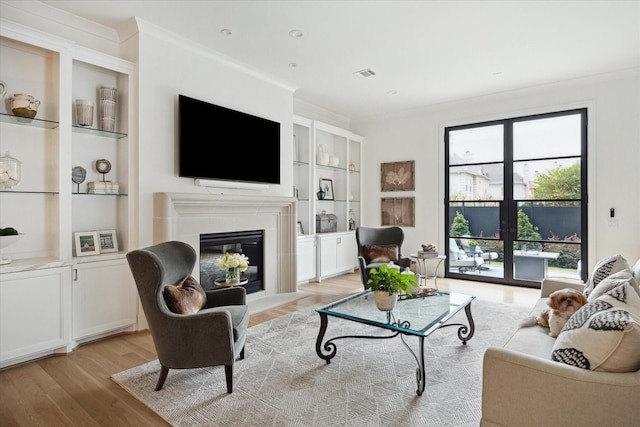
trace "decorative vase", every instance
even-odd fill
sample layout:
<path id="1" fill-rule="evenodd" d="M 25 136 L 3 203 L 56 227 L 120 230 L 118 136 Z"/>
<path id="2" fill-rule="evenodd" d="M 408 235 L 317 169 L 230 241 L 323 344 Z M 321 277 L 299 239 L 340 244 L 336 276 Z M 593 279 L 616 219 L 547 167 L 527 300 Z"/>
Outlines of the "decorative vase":
<path id="1" fill-rule="evenodd" d="M 0 189 L 5 190 L 11 189 L 11 187 L 19 183 L 21 179 L 21 161 L 13 157 L 7 152 L 0 158 Z"/>
<path id="2" fill-rule="evenodd" d="M 398 292 L 393 292 L 390 296 L 388 290 L 377 290 L 373 292 L 374 294 L 374 298 L 377 308 L 382 311 L 392 311 L 395 307 L 397 302 L 398 296 Z"/>
<path id="3" fill-rule="evenodd" d="M 236 284 L 240 282 L 240 272 L 238 267 L 231 267 L 227 269 L 225 278 L 226 283 L 231 284 Z"/>
<path id="4" fill-rule="evenodd" d="M 31 119 L 35 117 L 37 113 L 37 110 L 40 104 L 40 101 L 30 95 L 22 94 L 14 94 L 14 96 L 10 99 L 11 103 L 11 107 L 13 114 L 17 116 Z"/>

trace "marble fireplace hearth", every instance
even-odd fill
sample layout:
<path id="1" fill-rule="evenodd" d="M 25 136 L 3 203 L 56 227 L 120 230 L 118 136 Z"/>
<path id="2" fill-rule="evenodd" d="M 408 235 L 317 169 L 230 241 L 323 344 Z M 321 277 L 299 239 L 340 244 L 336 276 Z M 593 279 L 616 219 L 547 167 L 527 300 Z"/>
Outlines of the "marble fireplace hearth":
<path id="1" fill-rule="evenodd" d="M 201 234 L 257 230 L 264 230 L 264 290 L 246 296 L 249 303 L 265 300 L 282 301 L 295 297 L 297 292 L 296 249 L 296 211 L 295 198 L 272 196 L 221 195 L 184 193 L 164 193 L 154 193 L 154 244 L 170 240 L 178 240 L 190 244 L 198 251 Z M 199 280 L 199 272 L 197 267 L 192 274 Z"/>

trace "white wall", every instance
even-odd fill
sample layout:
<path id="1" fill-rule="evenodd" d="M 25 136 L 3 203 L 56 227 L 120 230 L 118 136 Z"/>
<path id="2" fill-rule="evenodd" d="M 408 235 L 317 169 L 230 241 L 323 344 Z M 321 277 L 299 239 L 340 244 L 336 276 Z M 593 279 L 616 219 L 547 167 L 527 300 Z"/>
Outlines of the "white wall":
<path id="1" fill-rule="evenodd" d="M 138 193 L 139 237 L 138 246 L 145 246 L 153 243 L 153 209 L 152 200 L 154 192 L 178 192 L 224 194 L 244 194 L 264 196 L 292 196 L 293 178 L 292 164 L 293 124 L 293 91 L 284 85 L 272 82 L 223 62 L 220 58 L 148 23 L 137 21 L 139 33 L 127 45 L 137 45 L 138 55 L 138 126 L 139 138 L 137 163 L 139 184 Z M 193 179 L 178 177 L 177 101 L 179 93 L 198 99 L 276 121 L 281 123 L 281 185 L 271 185 L 265 190 L 225 189 L 196 186 Z M 248 141 L 243 138 L 242 130 L 238 129 L 238 134 L 227 136 L 227 143 L 238 146 L 237 161 L 240 167 L 243 154 L 251 150 L 260 150 L 260 141 Z M 230 160 L 216 157 L 215 148 L 203 134 L 203 155 L 211 156 L 212 169 L 217 162 Z M 215 122 L 207 129 L 212 135 L 216 134 Z M 133 46 L 128 46 L 127 50 L 136 50 Z"/>
<path id="2" fill-rule="evenodd" d="M 372 196 L 363 201 L 363 226 L 381 226 L 380 197 L 415 197 L 416 215 L 415 228 L 405 227 L 406 240 L 402 252 L 417 252 L 421 243 L 436 243 L 444 249 L 444 127 L 449 126 L 574 108 L 587 107 L 589 111 L 588 152 L 589 236 L 589 265 L 593 266 L 596 261 L 609 255 L 620 253 L 633 262 L 640 257 L 640 181 L 638 169 L 640 158 L 640 80 L 638 69 L 628 72 L 531 88 L 434 106 L 391 116 L 370 118 L 352 122 L 352 130 L 366 137 L 364 156 L 364 193 Z M 416 160 L 416 192 L 380 193 L 380 163 L 406 160 Z M 608 227 L 609 207 L 615 207 L 619 228 Z"/>

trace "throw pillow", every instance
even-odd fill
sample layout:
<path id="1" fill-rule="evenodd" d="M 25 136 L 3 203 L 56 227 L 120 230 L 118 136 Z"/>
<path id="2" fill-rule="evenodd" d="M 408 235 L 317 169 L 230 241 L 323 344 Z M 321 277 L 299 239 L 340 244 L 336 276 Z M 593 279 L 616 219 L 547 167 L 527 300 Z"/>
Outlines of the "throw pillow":
<path id="1" fill-rule="evenodd" d="M 588 301 L 594 300 L 611 290 L 628 282 L 640 297 L 640 289 L 637 282 L 632 275 L 631 270 L 628 269 L 624 269 L 607 277 L 600 282 L 591 292 L 588 297 Z"/>
<path id="2" fill-rule="evenodd" d="M 631 269 L 633 275 L 637 282 L 640 282 L 640 257 Z"/>
<path id="3" fill-rule="evenodd" d="M 551 357 L 554 361 L 594 371 L 613 372 L 634 372 L 640 369 L 640 297 L 628 282 L 612 289 L 598 298 L 589 302 L 573 315 L 565 325 L 554 344 Z"/>
<path id="4" fill-rule="evenodd" d="M 363 255 L 367 263 L 367 264 L 376 263 L 383 263 L 392 262 L 397 263 L 399 258 L 399 252 L 398 245 L 393 244 L 391 245 L 363 245 Z"/>
<path id="5" fill-rule="evenodd" d="M 594 268 L 591 275 L 587 281 L 584 291 L 584 295 L 587 297 L 600 282 L 600 281 L 613 274 L 624 269 L 628 269 L 630 267 L 626 259 L 621 254 L 616 254 L 599 261 Z"/>
<path id="6" fill-rule="evenodd" d="M 164 299 L 170 311 L 179 314 L 192 314 L 196 313 L 205 306 L 207 299 L 206 294 L 203 288 L 193 276 L 189 275 L 178 285 L 165 285 L 163 292 Z"/>

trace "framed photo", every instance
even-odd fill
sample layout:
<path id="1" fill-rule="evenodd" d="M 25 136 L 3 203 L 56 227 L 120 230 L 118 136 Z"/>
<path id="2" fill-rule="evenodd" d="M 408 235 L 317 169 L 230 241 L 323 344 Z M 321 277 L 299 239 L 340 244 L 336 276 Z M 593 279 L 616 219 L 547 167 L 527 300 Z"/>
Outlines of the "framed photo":
<path id="1" fill-rule="evenodd" d="M 118 244 L 115 230 L 103 230 L 97 232 L 98 236 L 99 246 L 101 253 L 114 252 L 118 252 Z"/>
<path id="2" fill-rule="evenodd" d="M 382 225 L 415 226 L 414 219 L 414 197 L 408 197 L 406 198 L 382 198 L 381 203 Z"/>
<path id="3" fill-rule="evenodd" d="M 298 221 L 297 224 L 297 228 L 296 226 L 297 231 L 297 235 L 304 235 L 304 231 L 303 226 L 301 221 Z"/>
<path id="4" fill-rule="evenodd" d="M 320 178 L 320 189 L 325 192 L 324 193 L 324 200 L 334 200 L 334 194 L 333 183 L 332 179 L 330 179 Z"/>
<path id="5" fill-rule="evenodd" d="M 384 163 L 381 164 L 381 191 L 415 191 L 415 161 L 402 161 L 404 162 Z"/>
<path id="6" fill-rule="evenodd" d="M 75 242 L 76 256 L 80 257 L 81 256 L 95 255 L 100 254 L 100 249 L 98 237 L 98 233 L 94 231 L 94 232 L 74 232 Z"/>

